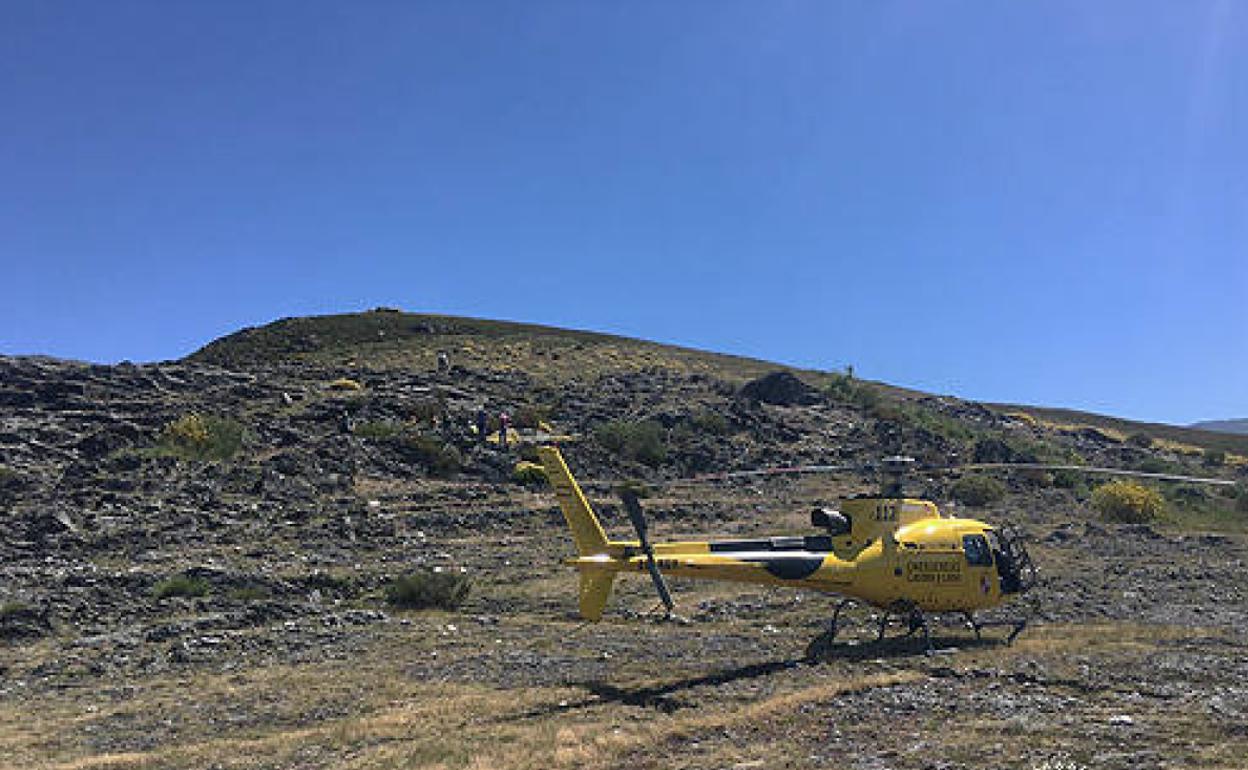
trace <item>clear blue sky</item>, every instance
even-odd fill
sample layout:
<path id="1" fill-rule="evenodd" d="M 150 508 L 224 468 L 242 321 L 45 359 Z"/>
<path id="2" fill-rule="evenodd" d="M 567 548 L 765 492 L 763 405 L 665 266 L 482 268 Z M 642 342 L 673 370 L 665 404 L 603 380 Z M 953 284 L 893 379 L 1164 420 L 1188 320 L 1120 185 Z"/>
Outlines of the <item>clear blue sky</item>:
<path id="1" fill-rule="evenodd" d="M 67 2 L 12 0 L 0 8 L 0 353 L 39 353 L 103 361 L 179 358 L 221 334 L 283 316 L 364 309 L 380 305 L 601 330 L 829 369 L 852 363 L 863 376 L 963 397 L 1061 405 L 1167 422 L 1248 415 L 1248 5 L 1234 2 L 721 2 L 252 2 Z"/>

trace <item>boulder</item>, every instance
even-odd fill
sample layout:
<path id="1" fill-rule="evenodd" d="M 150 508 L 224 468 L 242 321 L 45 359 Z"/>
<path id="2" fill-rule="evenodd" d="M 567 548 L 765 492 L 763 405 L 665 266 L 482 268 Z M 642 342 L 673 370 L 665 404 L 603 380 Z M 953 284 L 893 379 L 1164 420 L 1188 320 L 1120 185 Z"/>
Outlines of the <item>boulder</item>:
<path id="1" fill-rule="evenodd" d="M 776 371 L 754 380 L 742 387 L 739 395 L 750 400 L 768 404 L 785 406 L 800 405 L 809 405 L 820 401 L 819 392 L 788 371 Z"/>

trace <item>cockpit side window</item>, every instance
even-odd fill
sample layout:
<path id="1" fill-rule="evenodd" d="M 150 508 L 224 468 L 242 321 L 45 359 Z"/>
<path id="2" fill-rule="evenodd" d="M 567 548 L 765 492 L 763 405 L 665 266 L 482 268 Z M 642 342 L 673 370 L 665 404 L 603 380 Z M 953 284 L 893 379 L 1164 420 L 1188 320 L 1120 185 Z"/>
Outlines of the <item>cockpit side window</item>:
<path id="1" fill-rule="evenodd" d="M 992 554 L 984 535 L 967 535 L 962 538 L 968 564 L 972 566 L 989 566 L 993 564 Z"/>

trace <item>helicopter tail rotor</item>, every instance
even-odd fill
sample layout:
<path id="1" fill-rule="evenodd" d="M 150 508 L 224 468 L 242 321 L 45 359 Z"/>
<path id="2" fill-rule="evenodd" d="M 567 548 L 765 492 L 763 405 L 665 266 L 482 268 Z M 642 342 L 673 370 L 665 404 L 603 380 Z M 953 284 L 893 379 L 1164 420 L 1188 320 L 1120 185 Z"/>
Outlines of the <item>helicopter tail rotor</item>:
<path id="1" fill-rule="evenodd" d="M 674 608 L 674 603 L 665 579 L 658 565 L 652 545 L 649 540 L 647 526 L 637 494 L 631 490 L 624 490 L 619 494 L 631 522 L 637 533 L 642 552 L 646 559 L 646 565 L 655 587 L 657 593 L 666 610 L 668 617 L 672 615 Z"/>

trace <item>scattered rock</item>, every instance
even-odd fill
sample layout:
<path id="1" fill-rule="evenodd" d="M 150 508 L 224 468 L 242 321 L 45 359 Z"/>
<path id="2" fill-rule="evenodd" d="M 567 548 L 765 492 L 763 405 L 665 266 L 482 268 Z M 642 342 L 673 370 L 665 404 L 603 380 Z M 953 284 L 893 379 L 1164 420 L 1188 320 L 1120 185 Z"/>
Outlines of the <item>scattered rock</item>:
<path id="1" fill-rule="evenodd" d="M 52 629 L 51 623 L 46 610 L 19 602 L 0 605 L 0 638 L 9 639 L 34 638 L 49 634 Z"/>

